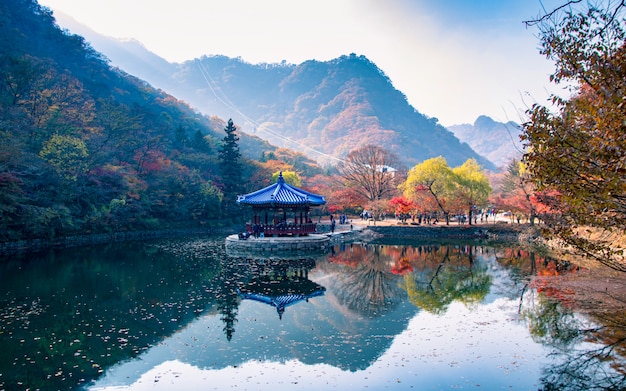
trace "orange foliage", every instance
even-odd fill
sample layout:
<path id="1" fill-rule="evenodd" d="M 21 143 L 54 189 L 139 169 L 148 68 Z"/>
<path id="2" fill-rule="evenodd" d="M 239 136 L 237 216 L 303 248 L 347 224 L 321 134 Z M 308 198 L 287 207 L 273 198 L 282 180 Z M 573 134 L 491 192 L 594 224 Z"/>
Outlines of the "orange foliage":
<path id="1" fill-rule="evenodd" d="M 335 208 L 335 211 L 342 210 L 352 210 L 359 209 L 366 202 L 365 198 L 355 192 L 351 189 L 347 188 L 337 190 L 333 191 L 328 198 L 329 204 L 329 211 L 331 207 Z"/>
<path id="2" fill-rule="evenodd" d="M 398 258 L 397 260 L 392 267 L 391 270 L 392 273 L 398 275 L 403 275 L 411 272 L 414 270 L 410 260 L 408 257 Z"/>
<path id="3" fill-rule="evenodd" d="M 401 214 L 409 214 L 416 209 L 416 205 L 410 200 L 403 196 L 395 197 L 390 200 L 390 204 L 394 207 L 396 213 Z"/>
<path id="4" fill-rule="evenodd" d="M 413 199 L 413 203 L 415 210 L 419 213 L 428 213 L 439 210 L 439 206 L 437 205 L 436 201 L 432 195 L 427 191 L 419 191 L 414 194 Z"/>
<path id="5" fill-rule="evenodd" d="M 555 202 L 559 197 L 560 194 L 556 191 L 545 191 L 547 192 L 537 193 L 531 196 L 530 195 L 530 200 L 539 214 L 548 214 L 554 212 L 552 205 L 561 205 Z"/>
<path id="6" fill-rule="evenodd" d="M 172 163 L 172 162 L 162 151 L 158 150 L 150 150 L 146 151 L 140 151 L 136 153 L 134 159 L 138 162 L 140 170 L 143 174 L 148 174 L 152 172 L 164 170 L 164 169 L 169 167 Z"/>

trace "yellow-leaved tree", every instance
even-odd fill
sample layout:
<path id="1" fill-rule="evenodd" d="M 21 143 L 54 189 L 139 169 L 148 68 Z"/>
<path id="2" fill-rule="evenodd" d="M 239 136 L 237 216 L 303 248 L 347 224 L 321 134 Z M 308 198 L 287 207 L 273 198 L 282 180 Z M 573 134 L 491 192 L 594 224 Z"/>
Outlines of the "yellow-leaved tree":
<path id="1" fill-rule="evenodd" d="M 470 159 L 460 166 L 453 168 L 449 167 L 445 158 L 439 157 L 428 159 L 410 169 L 407 176 L 407 180 L 399 186 L 406 198 L 416 203 L 428 202 L 428 198 L 434 200 L 437 207 L 443 214 L 448 225 L 450 211 L 458 207 L 463 206 L 468 208 L 468 218 L 471 225 L 472 213 L 476 206 L 483 206 L 486 202 L 492 191 L 487 177 L 482 168 L 474 159 Z"/>
<path id="2" fill-rule="evenodd" d="M 301 187 L 302 185 L 301 179 L 297 173 L 293 171 L 280 171 L 272 174 L 272 182 L 274 183 L 278 181 L 279 174 L 280 176 L 281 174 L 283 178 L 286 183 L 296 187 Z"/>
<path id="3" fill-rule="evenodd" d="M 68 179 L 75 180 L 87 171 L 87 159 L 89 155 L 85 142 L 78 138 L 71 136 L 64 136 L 55 134 L 44 143 L 39 155 L 54 167 L 58 173 Z"/>
<path id="4" fill-rule="evenodd" d="M 406 198 L 418 202 L 422 195 L 425 193 L 434 200 L 438 208 L 444 215 L 447 224 L 449 224 L 449 214 L 450 210 L 448 206 L 454 194 L 455 186 L 454 175 L 445 158 L 439 157 L 428 159 L 410 169 L 408 173 L 406 181 L 399 186 Z"/>
<path id="5" fill-rule="evenodd" d="M 470 226 L 472 222 L 473 213 L 477 207 L 485 206 L 492 191 L 488 178 L 482 168 L 475 159 L 469 159 L 460 166 L 456 167 L 452 170 L 456 184 L 456 194 L 461 204 L 465 205 L 469 208 L 467 214 Z"/>

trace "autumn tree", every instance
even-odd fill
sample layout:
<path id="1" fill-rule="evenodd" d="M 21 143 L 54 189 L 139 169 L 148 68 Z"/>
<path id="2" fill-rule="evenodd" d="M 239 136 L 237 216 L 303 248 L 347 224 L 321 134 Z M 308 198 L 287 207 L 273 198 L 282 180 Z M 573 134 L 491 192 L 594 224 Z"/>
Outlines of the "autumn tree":
<path id="1" fill-rule="evenodd" d="M 553 95 L 553 109 L 537 104 L 528 111 L 528 120 L 523 126 L 523 139 L 526 149 L 524 160 L 543 202 L 549 203 L 553 213 L 546 216 L 550 233 L 584 254 L 619 270 L 626 271 L 623 253 L 615 241 L 626 232 L 626 112 L 623 107 L 626 96 L 626 36 L 624 26 L 625 1 L 604 3 L 604 8 L 576 1 L 568 1 L 565 6 L 527 23 L 540 28 L 541 53 L 555 62 L 555 72 L 550 76 L 553 83 L 570 85 L 571 93 L 567 99 Z"/>
<path id="2" fill-rule="evenodd" d="M 60 174 L 69 179 L 75 180 L 80 175 L 85 174 L 87 165 L 86 160 L 89 155 L 87 148 L 83 140 L 70 136 L 53 135 L 50 139 L 45 142 L 42 149 L 39 154 L 42 158 L 52 165 Z"/>
<path id="3" fill-rule="evenodd" d="M 366 145 L 350 152 L 344 161 L 338 165 L 338 169 L 346 185 L 355 189 L 355 191 L 364 197 L 369 201 L 377 201 L 389 198 L 396 192 L 396 187 L 401 179 L 399 169 L 400 164 L 398 158 L 393 154 L 380 147 L 373 145 Z"/>
<path id="4" fill-rule="evenodd" d="M 395 197 L 390 200 L 390 205 L 394 207 L 396 213 L 401 221 L 404 223 L 411 214 L 415 209 L 415 206 L 413 202 L 404 196 Z"/>
<path id="5" fill-rule="evenodd" d="M 508 163 L 506 170 L 502 175 L 502 182 L 498 193 L 495 198 L 498 209 L 508 209 L 520 214 L 524 214 L 528 216 L 528 220 L 531 225 L 534 225 L 538 212 L 538 206 L 536 202 L 535 187 L 530 178 L 526 164 L 518 160 L 514 159 Z"/>
<path id="6" fill-rule="evenodd" d="M 301 187 L 302 186 L 302 182 L 300 177 L 296 172 L 292 171 L 280 171 L 272 174 L 272 182 L 275 182 L 274 183 L 278 181 L 278 177 L 281 175 L 286 183 L 293 186 L 297 187 Z"/>
<path id="7" fill-rule="evenodd" d="M 444 214 L 447 224 L 449 224 L 449 216 L 450 210 L 448 204 L 454 193 L 455 186 L 454 175 L 445 158 L 439 157 L 428 159 L 410 169 L 408 173 L 406 181 L 399 186 L 406 198 L 416 201 L 419 195 L 424 192 L 430 195 L 435 202 L 440 211 Z"/>
<path id="8" fill-rule="evenodd" d="M 472 215 L 475 208 L 486 204 L 488 198 L 492 190 L 489 181 L 482 168 L 475 159 L 469 159 L 460 166 L 453 169 L 454 177 L 456 184 L 456 193 L 461 202 L 468 207 L 468 219 L 470 226 L 472 223 Z"/>

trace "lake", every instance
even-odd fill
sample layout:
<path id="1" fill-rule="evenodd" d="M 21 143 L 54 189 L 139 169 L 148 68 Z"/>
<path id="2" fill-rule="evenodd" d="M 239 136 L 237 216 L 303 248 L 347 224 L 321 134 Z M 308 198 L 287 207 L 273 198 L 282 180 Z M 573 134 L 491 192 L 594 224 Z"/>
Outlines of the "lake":
<path id="1" fill-rule="evenodd" d="M 582 272 L 578 266 L 511 246 L 490 246 L 478 241 L 455 242 L 382 240 L 367 244 L 336 244 L 328 254 L 300 254 L 289 256 L 248 256 L 226 253 L 223 238 L 187 238 L 133 242 L 49 251 L 43 254 L 3 258 L 0 271 L 0 390 L 314 390 L 379 389 L 402 390 L 476 389 L 489 390 L 542 390 L 621 389 L 625 388 L 626 349 L 623 316 L 603 317 L 578 311 L 566 292 L 546 282 L 553 278 Z M 533 276 L 549 277 L 537 284 Z"/>

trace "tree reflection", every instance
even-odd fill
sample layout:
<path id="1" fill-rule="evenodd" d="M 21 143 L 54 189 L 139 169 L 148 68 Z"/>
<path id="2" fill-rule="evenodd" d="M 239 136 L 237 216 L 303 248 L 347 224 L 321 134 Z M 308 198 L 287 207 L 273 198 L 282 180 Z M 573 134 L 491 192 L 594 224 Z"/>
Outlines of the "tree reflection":
<path id="1" fill-rule="evenodd" d="M 479 302 L 488 294 L 493 279 L 487 272 L 487 266 L 483 263 L 476 263 L 474 257 L 474 246 L 459 246 L 453 249 L 449 246 L 438 247 L 434 249 L 429 246 L 424 253 L 430 256 L 420 258 L 421 265 L 416 265 L 416 271 L 404 276 L 404 286 L 412 303 L 418 307 L 434 314 L 444 313 L 452 302 L 459 301 L 468 304 Z"/>
<path id="2" fill-rule="evenodd" d="M 223 268 L 223 273 L 215 280 L 215 299 L 220 315 L 220 319 L 224 324 L 223 331 L 228 341 L 231 340 L 235 331 L 235 325 L 237 321 L 237 317 L 240 300 L 236 287 L 236 284 L 231 281 L 236 274 L 232 267 L 232 262 L 227 262 Z"/>
<path id="3" fill-rule="evenodd" d="M 406 291 L 411 302 L 418 307 L 433 313 L 442 313 L 446 311 L 449 304 L 456 300 L 467 304 L 481 301 L 488 294 L 492 278 L 487 272 L 487 266 L 482 262 L 476 262 L 474 253 L 476 249 L 472 246 L 423 245 L 419 246 L 367 245 L 354 245 L 347 248 L 340 248 L 329 258 L 333 263 L 345 266 L 334 277 L 338 282 L 338 296 L 342 304 L 362 314 L 371 315 L 379 314 L 393 307 Z"/>
<path id="4" fill-rule="evenodd" d="M 581 273 L 590 271 L 567 261 L 553 258 L 546 254 L 538 254 L 519 247 L 506 247 L 496 250 L 497 261 L 511 271 L 512 278 L 526 283 L 520 299 L 520 316 L 527 324 L 534 340 L 552 349 L 550 356 L 555 363 L 545 367 L 542 375 L 543 390 L 623 390 L 626 386 L 626 315 L 623 310 L 624 300 L 613 296 L 598 283 L 606 279 L 596 270 L 586 276 Z M 575 275 L 579 285 L 565 285 L 568 276 Z M 612 311 L 607 303 L 609 298 L 617 301 Z"/>
<path id="5" fill-rule="evenodd" d="M 583 316 L 575 312 L 571 302 L 566 305 L 557 299 L 559 295 L 555 295 L 555 289 L 551 289 L 548 294 L 535 290 L 532 295 L 527 295 L 521 315 L 527 321 L 531 334 L 535 340 L 553 349 L 550 355 L 557 364 L 544 368 L 542 378 L 544 390 L 621 390 L 626 389 L 626 317 L 623 311 L 607 312 L 599 309 Z"/>
<path id="6" fill-rule="evenodd" d="M 393 307 L 404 297 L 403 292 L 398 283 L 399 279 L 392 271 L 392 267 L 396 262 L 395 252 L 389 246 L 369 245 L 351 245 L 348 251 L 344 246 L 344 251 L 338 251 L 329 257 L 329 261 L 344 266 L 334 274 L 333 288 L 340 303 L 351 310 L 368 317 L 379 316 Z"/>

